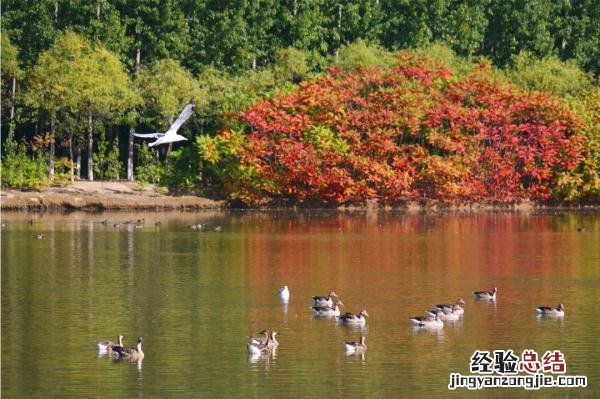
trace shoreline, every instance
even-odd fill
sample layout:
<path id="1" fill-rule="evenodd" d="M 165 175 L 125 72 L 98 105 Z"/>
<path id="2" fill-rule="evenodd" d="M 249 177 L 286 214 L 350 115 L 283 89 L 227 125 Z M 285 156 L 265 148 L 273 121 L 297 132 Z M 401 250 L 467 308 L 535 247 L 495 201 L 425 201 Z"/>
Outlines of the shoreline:
<path id="1" fill-rule="evenodd" d="M 227 200 L 215 200 L 204 197 L 191 195 L 176 195 L 160 193 L 152 186 L 140 186 L 136 183 L 126 182 L 99 181 L 99 182 L 77 181 L 73 184 L 65 187 L 53 187 L 38 191 L 0 190 L 0 207 L 3 212 L 66 212 L 77 211 L 92 212 L 115 211 L 183 211 L 216 210 L 237 209 Z M 288 203 L 284 201 L 273 201 L 259 206 L 245 208 L 255 210 L 286 210 L 290 211 L 316 209 L 346 211 L 402 211 L 410 213 L 420 212 L 503 212 L 572 211 L 595 212 L 600 210 L 600 204 L 566 204 L 548 205 L 525 201 L 507 204 L 479 203 L 450 204 L 434 200 L 428 201 L 409 201 L 392 205 L 380 204 L 375 201 L 369 201 L 361 205 L 324 206 L 305 204 L 300 205 Z"/>

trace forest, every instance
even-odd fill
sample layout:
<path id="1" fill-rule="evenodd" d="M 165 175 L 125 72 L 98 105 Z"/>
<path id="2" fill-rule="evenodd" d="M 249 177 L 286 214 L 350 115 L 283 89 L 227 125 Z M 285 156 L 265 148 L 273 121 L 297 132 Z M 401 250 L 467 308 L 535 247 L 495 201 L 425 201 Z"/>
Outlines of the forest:
<path id="1" fill-rule="evenodd" d="M 392 204 L 409 200 L 437 200 L 450 203 L 478 202 L 507 203 L 523 200 L 556 203 L 599 203 L 600 194 L 600 8 L 593 0 L 503 0 L 255 0 L 216 1 L 212 0 L 3 1 L 1 25 L 2 187 L 32 189 L 68 184 L 75 178 L 94 180 L 126 179 L 156 186 L 173 193 L 186 192 L 226 198 L 237 203 L 251 205 L 279 199 L 296 203 L 339 205 L 375 200 Z M 178 131 L 189 141 L 155 148 L 132 134 L 165 131 L 192 97 L 196 102 L 195 114 Z"/>

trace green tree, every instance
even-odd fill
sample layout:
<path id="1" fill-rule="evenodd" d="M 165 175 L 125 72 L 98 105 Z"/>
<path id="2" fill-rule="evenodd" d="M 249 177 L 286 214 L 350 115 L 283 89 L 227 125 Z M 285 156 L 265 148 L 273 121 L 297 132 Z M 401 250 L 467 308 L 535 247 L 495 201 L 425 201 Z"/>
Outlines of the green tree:
<path id="1" fill-rule="evenodd" d="M 3 109 L 10 108 L 9 119 L 9 137 L 14 133 L 15 102 L 17 81 L 23 74 L 19 64 L 19 51 L 17 47 L 12 44 L 7 34 L 1 33 L 1 58 L 0 63 L 2 67 L 1 70 L 1 81 L 2 87 L 1 94 L 3 101 Z"/>
<path id="2" fill-rule="evenodd" d="M 488 9 L 488 28 L 486 34 L 484 51 L 500 66 L 505 66 L 511 61 L 513 57 L 522 51 L 527 50 L 539 57 L 551 56 L 554 46 L 554 40 L 549 28 L 552 24 L 551 0 L 533 0 L 524 2 L 520 0 L 506 0 L 492 3 Z"/>
<path id="3" fill-rule="evenodd" d="M 153 66 L 142 68 L 135 82 L 144 102 L 143 104 L 146 111 L 144 118 L 144 123 L 154 126 L 155 131 L 162 131 L 171 124 L 191 98 L 195 98 L 196 104 L 201 107 L 206 97 L 197 80 L 175 60 L 169 59 L 163 59 L 156 62 Z M 182 127 L 184 131 L 187 126 Z"/>
<path id="4" fill-rule="evenodd" d="M 140 99 L 132 89 L 130 80 L 117 56 L 100 46 L 94 48 L 84 37 L 72 32 L 67 32 L 58 38 L 52 48 L 42 54 L 32 74 L 30 89 L 27 98 L 29 103 L 36 108 L 44 109 L 50 116 L 52 133 L 56 132 L 54 127 L 58 111 L 82 112 L 87 119 L 88 179 L 93 181 L 93 121 L 95 116 L 104 117 L 124 112 L 138 103 Z"/>
<path id="5" fill-rule="evenodd" d="M 358 67 L 367 67 L 376 66 L 389 67 L 395 63 L 395 58 L 393 54 L 376 45 L 370 45 L 361 40 L 355 42 L 342 47 L 337 58 L 337 63 L 345 69 L 350 70 L 356 69 Z"/>

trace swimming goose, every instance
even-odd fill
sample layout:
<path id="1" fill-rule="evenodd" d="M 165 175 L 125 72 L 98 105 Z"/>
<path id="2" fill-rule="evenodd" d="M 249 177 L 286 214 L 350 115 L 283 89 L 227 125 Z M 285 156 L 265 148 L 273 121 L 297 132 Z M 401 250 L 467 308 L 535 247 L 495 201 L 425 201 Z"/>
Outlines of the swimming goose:
<path id="1" fill-rule="evenodd" d="M 459 305 L 454 304 L 450 310 L 449 310 L 445 307 L 441 314 L 438 314 L 440 319 L 443 321 L 455 321 L 459 319 L 461 314 L 462 313 L 458 313 L 457 308 L 459 308 Z"/>
<path id="2" fill-rule="evenodd" d="M 278 291 L 280 299 L 284 300 L 285 301 L 289 300 L 290 294 L 290 292 L 287 285 L 281 287 Z"/>
<path id="3" fill-rule="evenodd" d="M 122 335 L 118 335 L 117 339 L 117 343 L 113 343 L 115 342 L 109 340 L 101 341 L 97 341 L 97 344 L 98 352 L 106 352 L 111 351 L 113 347 L 117 346 L 117 345 L 122 347 L 123 346 L 122 341 L 123 337 Z"/>
<path id="4" fill-rule="evenodd" d="M 365 336 L 361 334 L 360 338 L 360 342 L 349 341 L 345 341 L 344 344 L 346 352 L 346 354 L 358 354 L 363 353 L 366 351 L 367 347 L 365 343 Z"/>
<path id="5" fill-rule="evenodd" d="M 38 233 L 36 234 L 34 234 L 33 237 L 37 239 L 42 239 L 44 238 L 44 234 Z"/>
<path id="6" fill-rule="evenodd" d="M 128 360 L 135 361 L 142 360 L 144 357 L 144 353 L 142 350 L 142 337 L 138 337 L 136 347 L 122 347 L 112 346 L 115 353 L 119 358 L 123 358 Z"/>
<path id="7" fill-rule="evenodd" d="M 339 307 L 344 305 L 341 301 L 336 301 L 335 307 L 325 306 L 316 306 L 312 307 L 313 314 L 316 316 L 340 316 L 341 312 Z"/>
<path id="8" fill-rule="evenodd" d="M 333 302 L 332 297 L 336 297 L 337 299 L 337 296 L 335 292 L 331 291 L 326 297 L 318 296 L 314 296 L 313 299 L 313 306 L 327 306 L 331 307 L 333 306 Z"/>
<path id="9" fill-rule="evenodd" d="M 556 308 L 548 307 L 540 307 L 536 308 L 536 312 L 540 315 L 557 316 L 564 316 L 564 311 L 565 309 L 563 304 L 561 303 L 560 302 Z"/>
<path id="10" fill-rule="evenodd" d="M 447 309 L 447 310 L 451 311 L 454 306 L 454 311 L 459 314 L 459 315 L 464 313 L 464 310 L 460 305 L 466 304 L 462 298 L 458 298 L 455 304 L 439 304 L 435 305 L 436 308 L 443 311 Z"/>
<path id="11" fill-rule="evenodd" d="M 496 298 L 497 289 L 498 288 L 494 287 L 492 292 L 486 291 L 477 291 L 472 293 L 475 295 L 476 299 L 487 300 L 495 300 Z"/>
<path id="12" fill-rule="evenodd" d="M 265 346 L 271 349 L 277 349 L 279 344 L 277 340 L 276 341 L 276 336 L 278 332 L 270 330 L 264 330 L 259 333 L 257 337 L 249 337 L 248 343 L 256 346 Z"/>
<path id="13" fill-rule="evenodd" d="M 339 319 L 342 323 L 350 325 L 357 325 L 361 326 L 365 324 L 366 322 L 366 317 L 370 317 L 365 309 L 362 309 L 358 314 L 346 313 L 345 314 L 340 316 Z"/>
<path id="14" fill-rule="evenodd" d="M 439 311 L 434 317 L 428 316 L 424 317 L 422 316 L 410 317 L 409 320 L 415 325 L 421 327 L 438 328 L 443 327 L 443 322 L 440 318 L 440 314 L 444 312 Z"/>
<path id="15" fill-rule="evenodd" d="M 259 333 L 260 337 L 250 337 L 247 343 L 247 347 L 249 352 L 254 355 L 259 355 L 270 354 L 278 346 L 278 342 L 275 340 L 274 342 L 270 340 L 278 333 L 268 330 L 264 330 Z"/>

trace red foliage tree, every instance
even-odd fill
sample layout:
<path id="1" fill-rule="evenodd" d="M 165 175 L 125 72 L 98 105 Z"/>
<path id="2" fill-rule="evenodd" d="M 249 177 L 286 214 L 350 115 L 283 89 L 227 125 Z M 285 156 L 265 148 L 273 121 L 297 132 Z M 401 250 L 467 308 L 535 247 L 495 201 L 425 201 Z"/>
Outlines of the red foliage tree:
<path id="1" fill-rule="evenodd" d="M 313 200 L 335 204 L 376 199 L 390 202 L 406 200 L 435 199 L 446 201 L 511 201 L 519 199 L 549 199 L 558 174 L 574 169 L 582 159 L 578 118 L 552 96 L 542 93 L 531 95 L 521 91 L 493 73 L 489 66 L 480 65 L 462 79 L 454 78 L 450 69 L 429 59 L 402 52 L 397 67 L 386 70 L 368 67 L 350 73 L 335 67 L 319 80 L 303 83 L 295 92 L 257 103 L 238 116 L 250 127 L 239 155 L 239 167 L 248 173 L 235 174 L 237 196 L 249 201 L 267 197 L 285 197 L 302 201 Z"/>

